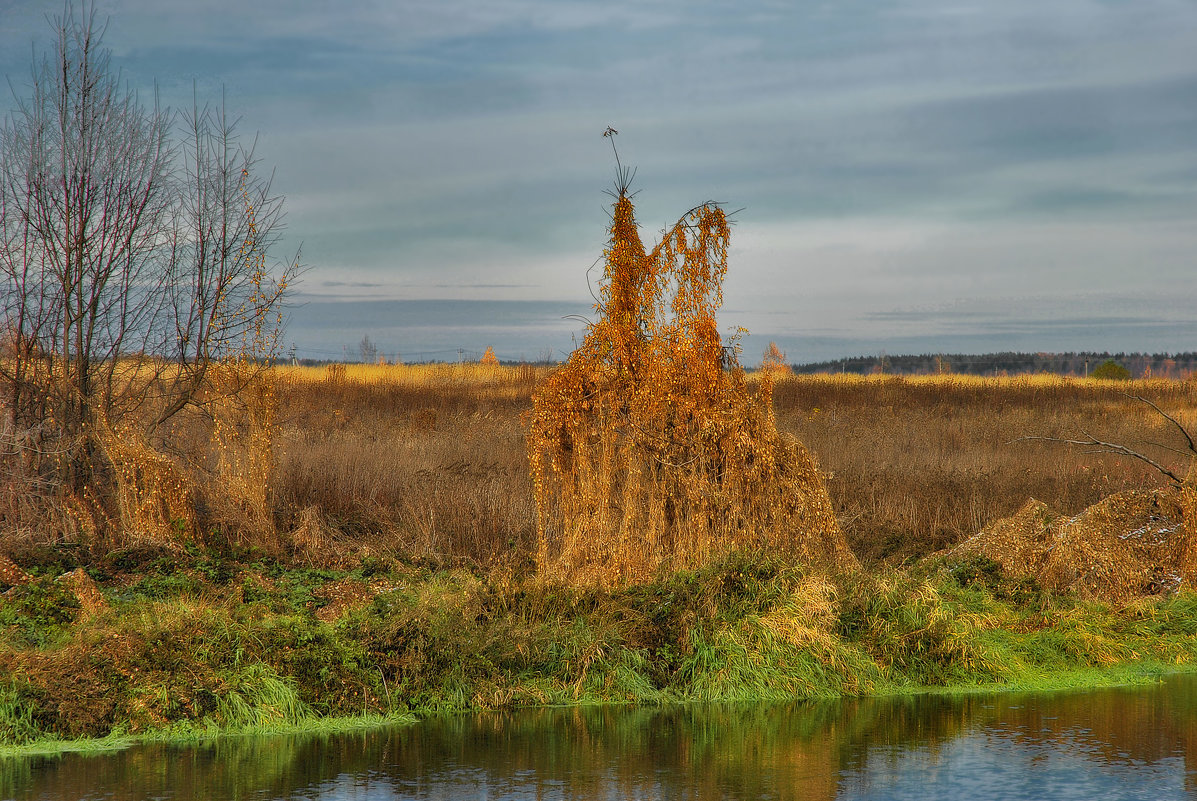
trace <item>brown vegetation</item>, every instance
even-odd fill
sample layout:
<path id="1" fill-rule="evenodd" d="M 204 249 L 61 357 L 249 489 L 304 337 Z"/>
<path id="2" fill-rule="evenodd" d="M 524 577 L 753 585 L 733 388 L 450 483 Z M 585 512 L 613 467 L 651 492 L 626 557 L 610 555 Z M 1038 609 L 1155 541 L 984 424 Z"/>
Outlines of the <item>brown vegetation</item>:
<path id="1" fill-rule="evenodd" d="M 1157 487 L 1164 477 L 1137 460 L 1042 442 L 1017 441 L 1026 434 L 1070 438 L 1082 432 L 1145 449 L 1149 440 L 1182 446 L 1173 427 L 1151 409 L 1122 392 L 1148 396 L 1191 429 L 1197 419 L 1192 407 L 1194 385 L 1184 382 L 1153 380 L 1111 386 L 1108 382 L 1041 376 L 979 378 L 948 375 L 918 377 L 817 375 L 779 382 L 774 394 L 779 427 L 797 435 L 817 456 L 830 475 L 829 489 L 852 548 L 862 561 L 913 559 L 960 542 L 994 520 L 1014 514 L 1030 497 L 1041 500 L 1062 514 L 1073 515 L 1116 491 Z M 1184 471 L 1185 460 L 1170 460 Z"/>
<path id="2" fill-rule="evenodd" d="M 1121 605 L 1141 596 L 1162 594 L 1193 586 L 1197 580 L 1197 538 L 1194 533 L 1197 487 L 1188 483 L 1178 487 L 1167 487 L 1150 491 L 1126 490 L 1105 498 L 1073 516 L 1060 515 L 1038 500 L 1029 500 L 1015 515 L 996 521 L 952 550 L 948 557 L 954 561 L 980 555 L 996 561 L 1009 576 L 1032 578 L 1046 589 Z"/>
<path id="3" fill-rule="evenodd" d="M 1068 517 L 1120 490 L 1157 488 L 1164 480 L 1155 470 L 1135 460 L 1017 438 L 1030 434 L 1071 438 L 1083 430 L 1104 440 L 1141 446 L 1144 441 L 1170 442 L 1177 432 L 1150 408 L 1121 394 L 1123 390 L 1150 398 L 1191 428 L 1197 423 L 1190 383 L 1160 380 L 1119 383 L 1045 377 L 971 378 L 958 377 L 824 376 L 787 377 L 775 383 L 774 406 L 779 430 L 795 435 L 808 446 L 827 475 L 830 496 L 850 547 L 863 562 L 908 560 L 958 544 L 997 519 L 1013 515 L 1032 497 Z M 275 368 L 277 469 L 269 487 L 270 511 L 280 533 L 277 547 L 299 559 L 322 563 L 357 559 L 364 553 L 396 553 L 435 559 L 525 563 L 535 550 L 535 508 L 520 416 L 531 408 L 533 387 L 545 368 L 509 367 L 490 369 L 468 364 L 431 366 L 342 366 L 342 370 Z M 34 542 L 80 540 L 66 509 L 31 509 L 19 470 L 0 475 L 0 552 Z M 178 430 L 175 452 L 213 452 L 203 427 Z M 217 480 L 209 480 L 194 506 L 211 521 L 211 506 L 226 502 Z M 212 528 L 200 527 L 196 536 L 211 538 Z M 242 546 L 260 545 L 248 537 Z"/>
<path id="4" fill-rule="evenodd" d="M 772 415 L 771 372 L 753 395 L 733 350 L 722 346 L 714 314 L 721 304 L 730 229 L 722 208 L 709 203 L 687 212 L 648 253 L 640 239 L 626 185 L 620 186 L 614 207 L 597 320 L 570 358 L 536 389 L 529 421 L 528 451 L 537 503 L 537 563 L 543 574 L 605 584 L 649 579 L 657 570 L 696 567 L 727 551 L 760 548 L 842 568 L 854 562 L 836 522 L 823 478 L 810 454 L 793 438 L 779 435 Z"/>

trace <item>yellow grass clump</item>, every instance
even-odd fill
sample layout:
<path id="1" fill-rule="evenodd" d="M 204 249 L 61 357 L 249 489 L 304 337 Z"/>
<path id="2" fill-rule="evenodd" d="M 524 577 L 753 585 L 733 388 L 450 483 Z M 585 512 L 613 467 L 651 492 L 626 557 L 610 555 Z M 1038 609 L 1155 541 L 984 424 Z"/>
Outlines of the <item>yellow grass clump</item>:
<path id="1" fill-rule="evenodd" d="M 811 561 L 847 566 L 855 563 L 837 523 L 824 481 L 812 456 L 797 440 L 779 435 L 772 412 L 771 379 L 766 375 L 753 395 L 732 349 L 722 346 L 714 315 L 721 302 L 729 236 L 727 217 L 718 204 L 703 204 L 684 215 L 649 253 L 641 243 L 627 187 L 620 187 L 614 208 L 598 315 L 579 348 L 535 390 L 527 440 L 538 513 L 537 563 L 542 574 L 601 584 L 646 580 L 659 570 L 695 566 L 728 549 L 770 548 L 793 553 Z"/>

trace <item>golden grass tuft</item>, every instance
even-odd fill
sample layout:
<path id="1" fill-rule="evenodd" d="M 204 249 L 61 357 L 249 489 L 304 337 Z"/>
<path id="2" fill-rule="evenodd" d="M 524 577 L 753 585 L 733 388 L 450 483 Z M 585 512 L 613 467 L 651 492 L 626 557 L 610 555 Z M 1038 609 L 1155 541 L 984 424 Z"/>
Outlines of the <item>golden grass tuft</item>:
<path id="1" fill-rule="evenodd" d="M 542 574 L 588 583 L 611 584 L 646 580 L 659 570 L 697 566 L 728 550 L 768 548 L 843 567 L 855 563 L 840 531 L 823 478 L 809 452 L 795 439 L 778 434 L 773 415 L 770 376 L 765 376 L 752 394 L 732 350 L 722 346 L 714 315 L 721 302 L 730 230 L 723 210 L 708 203 L 689 212 L 647 253 L 638 235 L 631 198 L 622 190 L 615 203 L 597 321 L 569 360 L 535 390 L 527 440 L 538 514 L 537 563 Z"/>

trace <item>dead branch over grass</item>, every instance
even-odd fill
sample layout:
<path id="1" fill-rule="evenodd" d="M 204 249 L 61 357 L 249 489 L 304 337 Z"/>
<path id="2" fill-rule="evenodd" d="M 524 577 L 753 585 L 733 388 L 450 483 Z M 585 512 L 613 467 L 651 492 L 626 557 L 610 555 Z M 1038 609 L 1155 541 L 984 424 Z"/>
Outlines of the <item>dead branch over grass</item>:
<path id="1" fill-rule="evenodd" d="M 1146 446 L 1153 441 L 1177 445 L 1175 428 L 1149 407 L 1124 395 L 1123 390 L 1149 398 L 1187 426 L 1197 422 L 1192 383 L 1148 379 L 1114 387 L 1108 382 L 1052 376 L 977 377 L 949 375 L 917 377 L 817 375 L 779 381 L 774 393 L 779 426 L 804 440 L 832 475 L 828 486 L 852 548 L 863 561 L 912 559 L 961 541 L 996 519 L 1014 514 L 1031 496 L 1068 515 L 1074 514 L 1117 491 L 1157 487 L 1162 477 L 1145 463 L 1112 454 L 1095 454 L 1041 442 L 1012 442 L 1026 435 L 1066 438 L 1087 430 L 1107 441 Z"/>

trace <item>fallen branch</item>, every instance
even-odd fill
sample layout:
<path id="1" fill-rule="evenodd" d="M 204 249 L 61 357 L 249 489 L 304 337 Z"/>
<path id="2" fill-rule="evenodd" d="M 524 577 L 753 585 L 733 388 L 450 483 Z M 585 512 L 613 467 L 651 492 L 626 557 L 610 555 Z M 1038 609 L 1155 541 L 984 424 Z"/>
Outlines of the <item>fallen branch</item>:
<path id="1" fill-rule="evenodd" d="M 1184 483 L 1184 478 L 1145 454 L 1121 444 L 1102 441 L 1095 438 L 1083 429 L 1081 433 L 1089 439 L 1079 440 L 1041 436 L 1022 436 L 1011 442 L 1015 442 L 1036 440 L 1097 449 L 1086 453 L 1100 454 L 1104 453 L 1128 456 L 1146 463 L 1167 477 L 1178 486 Z M 1197 443 L 1181 423 L 1148 398 L 1123 392 L 1124 397 L 1142 402 L 1150 407 L 1179 431 L 1184 438 L 1187 448 L 1183 449 L 1147 440 L 1149 445 L 1192 459 L 1197 457 Z"/>

